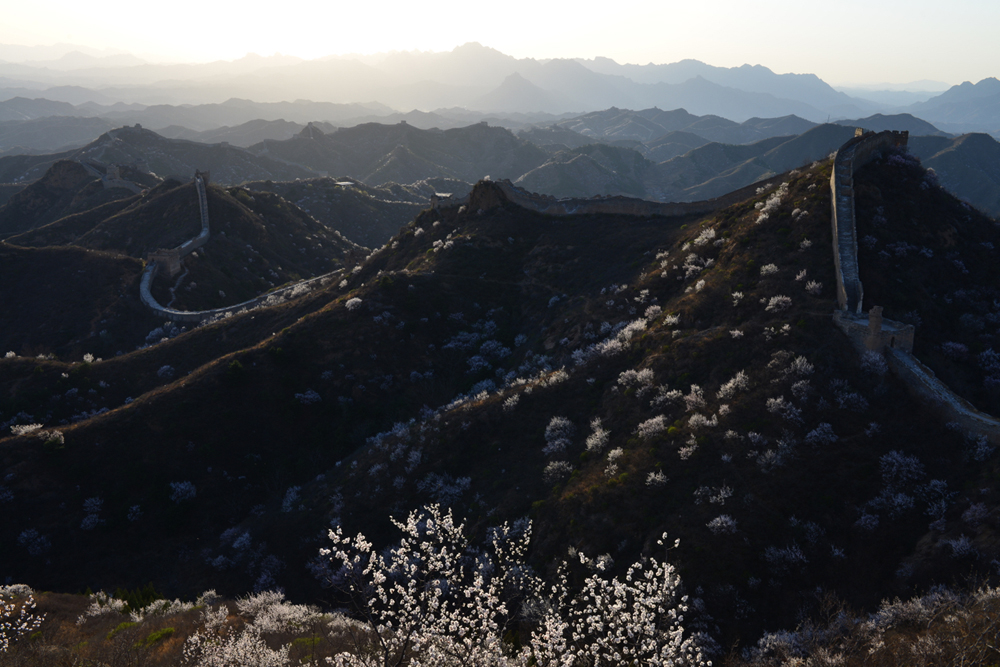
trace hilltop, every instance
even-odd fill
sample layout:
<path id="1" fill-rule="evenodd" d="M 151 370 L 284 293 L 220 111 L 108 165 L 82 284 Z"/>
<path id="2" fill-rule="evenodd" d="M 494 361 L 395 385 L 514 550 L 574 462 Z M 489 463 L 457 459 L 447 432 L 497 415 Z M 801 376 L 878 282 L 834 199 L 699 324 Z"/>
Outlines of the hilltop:
<path id="1" fill-rule="evenodd" d="M 122 188 L 104 188 L 99 177 L 92 174 L 79 163 L 67 160 L 58 160 L 48 169 L 41 178 L 15 193 L 0 208 L 0 237 L 36 228 L 63 217 L 131 197 L 134 193 Z"/>
<path id="2" fill-rule="evenodd" d="M 449 130 L 421 130 L 403 122 L 395 125 L 365 124 L 327 134 L 311 124 L 294 138 L 283 142 L 265 141 L 249 149 L 259 154 L 274 157 L 318 171 L 350 175 L 372 185 L 381 185 L 387 182 L 408 183 L 430 178 L 450 178 L 473 182 L 487 175 L 499 178 L 514 178 L 544 161 L 545 153 L 532 144 L 518 139 L 508 130 L 483 123 Z"/>
<path id="3" fill-rule="evenodd" d="M 0 292 L 0 312 L 4 313 L 4 325 L 0 330 L 0 349 L 27 357 L 55 354 L 68 359 L 78 359 L 87 353 L 110 358 L 118 351 L 130 349 L 160 323 L 142 305 L 138 297 L 139 278 L 143 267 L 141 261 L 115 253 L 97 252 L 76 247 L 46 248 L 22 248 L 0 243 L 0 281 L 5 286 Z M 4 411 L 4 422 L 11 417 Z"/>
<path id="4" fill-rule="evenodd" d="M 83 147 L 58 153 L 35 155 L 11 155 L 0 157 L 0 182 L 32 181 L 41 177 L 52 165 L 61 160 L 82 161 L 96 161 L 101 164 L 142 165 L 142 171 L 154 173 L 162 177 L 180 176 L 189 177 L 197 169 L 210 170 L 216 183 L 237 184 L 245 180 L 280 179 L 288 180 L 315 175 L 312 171 L 252 154 L 241 148 L 225 144 L 207 144 L 179 139 L 168 139 L 137 125 L 110 130 Z"/>
<path id="5" fill-rule="evenodd" d="M 472 187 L 470 183 L 453 179 L 440 178 L 423 180 L 407 185 L 388 183 L 381 186 L 370 186 L 358 180 L 347 177 L 336 179 L 325 177 L 291 182 L 252 182 L 245 184 L 249 189 L 273 192 L 292 202 L 328 227 L 363 246 L 375 248 L 386 243 L 424 208 L 436 193 L 449 193 L 456 197 L 464 197 Z"/>

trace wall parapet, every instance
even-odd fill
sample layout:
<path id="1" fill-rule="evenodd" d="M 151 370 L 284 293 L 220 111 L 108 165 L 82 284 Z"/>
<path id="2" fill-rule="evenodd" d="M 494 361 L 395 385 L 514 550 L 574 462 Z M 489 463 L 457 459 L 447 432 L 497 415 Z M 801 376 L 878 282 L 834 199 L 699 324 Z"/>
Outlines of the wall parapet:
<path id="1" fill-rule="evenodd" d="M 909 132 L 903 131 L 866 132 L 858 127 L 855 137 L 848 141 L 835 153 L 830 183 L 831 191 L 831 216 L 838 305 L 840 309 L 858 313 L 862 313 L 863 293 L 857 254 L 857 241 L 853 176 L 859 168 L 869 163 L 888 149 L 907 146 Z"/>
<path id="2" fill-rule="evenodd" d="M 152 282 L 160 269 L 156 262 L 151 262 L 147 266 L 143 274 L 140 286 L 141 297 L 146 306 L 157 315 L 169 321 L 200 324 L 208 320 L 230 316 L 262 306 L 276 305 L 282 303 L 288 299 L 303 295 L 311 291 L 315 284 L 324 285 L 335 276 L 341 273 L 342 269 L 308 279 L 274 290 L 237 304 L 220 308 L 197 311 L 180 311 L 162 306 L 151 293 Z"/>
<path id="3" fill-rule="evenodd" d="M 489 209 L 505 200 L 522 208 L 546 215 L 559 216 L 598 214 L 607 215 L 626 215 L 640 217 L 664 216 L 669 217 L 708 214 L 755 196 L 757 189 L 772 187 L 784 178 L 783 173 L 715 198 L 693 202 L 660 202 L 616 195 L 600 196 L 589 198 L 558 198 L 525 190 L 506 179 L 495 181 L 486 180 L 478 182 L 469 194 L 460 198 L 432 198 L 432 208 L 457 208 L 463 206 L 475 209 Z"/>
<path id="4" fill-rule="evenodd" d="M 158 249 L 148 255 L 147 261 L 158 263 L 162 269 L 166 270 L 168 276 L 172 277 L 181 271 L 180 260 L 189 254 L 202 247 L 208 242 L 210 235 L 210 229 L 206 185 L 208 173 L 196 170 L 194 180 L 196 191 L 199 201 L 199 213 L 201 225 L 201 231 L 197 236 L 172 249 Z"/>
<path id="5" fill-rule="evenodd" d="M 971 403 L 957 395 L 926 366 L 910 353 L 897 349 L 886 349 L 886 358 L 890 368 L 907 386 L 909 390 L 917 399 L 934 412 L 945 422 L 956 424 L 963 432 L 976 436 L 985 436 L 993 445 L 1000 445 L 1000 420 L 975 408 Z"/>

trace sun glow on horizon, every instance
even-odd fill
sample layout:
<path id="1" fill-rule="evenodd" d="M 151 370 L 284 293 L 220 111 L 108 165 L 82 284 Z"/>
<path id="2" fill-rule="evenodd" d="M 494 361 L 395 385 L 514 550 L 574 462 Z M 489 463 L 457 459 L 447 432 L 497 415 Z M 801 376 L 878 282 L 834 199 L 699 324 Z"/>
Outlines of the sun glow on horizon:
<path id="1" fill-rule="evenodd" d="M 712 0 L 692 6 L 652 5 L 636 0 L 617 3 L 614 14 L 519 0 L 485 7 L 452 0 L 421 4 L 409 2 L 351 3 L 319 6 L 293 0 L 278 6 L 256 0 L 238 5 L 197 3 L 186 0 L 149 9 L 119 0 L 107 0 L 99 13 L 90 6 L 58 0 L 54 2 L 20 3 L 6 8 L 0 43 L 33 44 L 71 43 L 130 52 L 151 61 L 202 62 L 239 59 L 249 54 L 285 54 L 308 60 L 342 54 L 371 54 L 413 51 L 446 52 L 468 42 L 479 42 L 512 57 L 541 59 L 609 57 L 622 64 L 672 63 L 689 58 L 724 67 L 759 63 L 779 73 L 814 73 L 830 83 L 934 79 L 954 83 L 996 76 L 1000 55 L 992 30 L 1000 23 L 1000 4 L 976 0 L 954 2 L 944 11 L 929 0 L 875 5 L 849 0 L 835 7 L 766 0 L 752 5 L 734 0 Z"/>

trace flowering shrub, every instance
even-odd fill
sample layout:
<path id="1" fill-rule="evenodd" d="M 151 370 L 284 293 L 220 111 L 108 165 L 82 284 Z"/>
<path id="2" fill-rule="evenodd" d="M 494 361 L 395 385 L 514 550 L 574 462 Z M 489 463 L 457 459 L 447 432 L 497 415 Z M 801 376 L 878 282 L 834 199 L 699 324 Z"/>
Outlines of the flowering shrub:
<path id="1" fill-rule="evenodd" d="M 643 439 L 648 439 L 665 432 L 668 426 L 665 416 L 659 415 L 640 423 L 636 429 L 636 433 Z"/>
<path id="2" fill-rule="evenodd" d="M 832 426 L 828 423 L 821 423 L 814 429 L 807 434 L 804 439 L 806 443 L 814 445 L 820 445 L 833 444 L 839 439 L 834 432 Z"/>
<path id="3" fill-rule="evenodd" d="M 782 312 L 792 306 L 792 302 L 791 298 L 783 295 L 778 295 L 771 298 L 770 299 L 765 309 L 766 312 L 777 313 Z"/>
<path id="4" fill-rule="evenodd" d="M 721 386 L 717 393 L 717 397 L 722 400 L 727 400 L 733 397 L 737 392 L 749 389 L 749 378 L 745 372 L 741 370 L 732 378 Z"/>
<path id="5" fill-rule="evenodd" d="M 888 371 L 888 365 L 883 355 L 878 352 L 871 350 L 867 350 L 862 354 L 861 361 L 861 366 L 862 370 L 871 375 L 881 377 L 885 375 Z"/>
<path id="6" fill-rule="evenodd" d="M 51 547 L 51 540 L 46 536 L 41 534 L 35 529 L 26 529 L 19 534 L 17 541 L 18 545 L 26 548 L 29 554 L 37 556 L 46 553 Z"/>
<path id="7" fill-rule="evenodd" d="M 46 614 L 39 614 L 34 611 L 36 606 L 31 589 L 23 585 L 0 586 L 0 654 L 7 653 L 10 647 L 11 643 L 23 636 L 30 635 L 41 627 Z"/>
<path id="8" fill-rule="evenodd" d="M 543 452 L 548 456 L 564 452 L 570 444 L 570 439 L 575 431 L 575 427 L 566 417 L 555 416 L 550 421 L 545 431 L 546 446 L 543 448 Z"/>
<path id="9" fill-rule="evenodd" d="M 723 514 L 713 519 L 706 525 L 712 533 L 716 535 L 725 534 L 734 534 L 737 530 L 737 521 L 727 514 Z"/>
<path id="10" fill-rule="evenodd" d="M 354 311 L 361 307 L 362 303 L 362 299 L 355 297 L 350 299 L 345 302 L 345 308 L 349 311 Z"/>
<path id="11" fill-rule="evenodd" d="M 565 461 L 554 461 L 548 463 L 543 471 L 543 478 L 546 483 L 551 484 L 561 481 L 569 476 L 573 471 L 572 465 Z"/>
<path id="12" fill-rule="evenodd" d="M 176 503 L 192 499 L 196 497 L 196 488 L 194 484 L 189 481 L 184 481 L 182 482 L 174 482 L 170 483 L 171 492 L 170 499 Z"/>
<path id="13" fill-rule="evenodd" d="M 767 199 L 765 202 L 759 202 L 754 206 L 760 213 L 756 221 L 758 225 L 768 220 L 770 214 L 776 212 L 782 201 L 789 191 L 789 182 L 783 182 Z"/>
<path id="14" fill-rule="evenodd" d="M 718 425 L 718 418 L 716 414 L 709 418 L 699 413 L 693 413 L 689 420 L 688 424 L 691 429 L 696 430 L 703 428 L 711 428 Z"/>
<path id="15" fill-rule="evenodd" d="M 656 471 L 648 473 L 646 480 L 646 486 L 653 488 L 661 487 L 667 485 L 668 479 L 662 471 Z"/>
<path id="16" fill-rule="evenodd" d="M 474 549 L 465 534 L 464 527 L 434 505 L 394 523 L 404 533 L 399 545 L 380 554 L 362 534 L 346 538 L 339 528 L 330 531 L 331 547 L 320 550 L 327 584 L 342 591 L 367 631 L 351 633 L 356 650 L 336 655 L 329 663 L 338 667 L 389 665 L 489 665 L 493 666 L 603 664 L 684 665 L 703 664 L 700 636 L 687 636 L 682 625 L 687 604 L 679 592 L 680 579 L 671 565 L 651 557 L 632 564 L 622 581 L 606 576 L 607 561 L 579 555 L 579 564 L 593 572 L 571 598 L 565 562 L 557 582 L 548 590 L 524 562 L 532 528 L 526 520 L 491 529 L 486 549 Z M 519 616 L 531 620 L 534 629 L 520 648 L 506 646 L 502 638 Z"/>
<path id="17" fill-rule="evenodd" d="M 602 427 L 602 423 L 600 419 L 595 417 L 590 424 L 592 432 L 587 438 L 585 442 L 587 452 L 594 454 L 601 453 L 608 444 L 610 432 Z"/>
<path id="18" fill-rule="evenodd" d="M 322 397 L 315 391 L 311 389 L 307 389 L 305 393 L 296 393 L 294 396 L 297 401 L 303 405 L 312 405 L 322 401 Z"/>

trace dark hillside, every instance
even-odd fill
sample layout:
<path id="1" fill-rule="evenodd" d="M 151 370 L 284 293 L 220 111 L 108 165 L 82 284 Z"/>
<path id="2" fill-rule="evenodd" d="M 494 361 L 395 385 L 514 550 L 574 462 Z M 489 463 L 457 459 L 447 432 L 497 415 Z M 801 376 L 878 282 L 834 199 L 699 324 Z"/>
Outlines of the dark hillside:
<path id="1" fill-rule="evenodd" d="M 174 280 L 162 276 L 154 282 L 153 296 L 164 305 L 183 310 L 197 310 L 222 307 L 248 300 L 277 286 L 331 271 L 362 258 L 359 247 L 275 194 L 238 188 L 208 187 L 211 235 L 208 244 L 183 260 L 184 271 Z M 9 239 L 12 244 L 35 247 L 69 245 L 127 254 L 140 259 L 161 248 L 173 248 L 200 234 L 201 226 L 195 185 L 169 180 L 158 187 L 124 201 L 111 203 L 60 220 Z"/>
<path id="2" fill-rule="evenodd" d="M 156 324 L 139 302 L 137 289 L 143 263 L 133 258 L 74 247 L 29 249 L 0 244 L 0 321 L 0 354 L 11 352 L 24 356 L 54 353 L 64 358 L 79 359 L 85 352 L 108 358 L 123 349 L 132 349 L 129 343 L 138 334 L 143 336 Z"/>
<path id="3" fill-rule="evenodd" d="M 0 183 L 0 206 L 6 203 L 10 197 L 24 189 L 26 184 L 20 184 Z"/>
<path id="4" fill-rule="evenodd" d="M 42 177 L 51 166 L 60 160 L 96 160 L 103 164 L 131 165 L 142 164 L 150 171 L 163 177 L 191 177 L 197 169 L 211 172 L 213 183 L 237 184 L 247 180 L 279 179 L 286 180 L 316 175 L 310 170 L 253 154 L 244 149 L 226 144 L 208 144 L 178 139 L 170 139 L 137 125 L 110 130 L 81 148 L 56 154 L 24 156 L 14 155 L 0 157 L 0 182 L 32 181 Z M 143 181 L 138 178 L 123 174 L 127 179 Z"/>
<path id="5" fill-rule="evenodd" d="M 987 506 L 996 488 L 994 459 L 922 409 L 876 359 L 861 360 L 830 320 L 835 301 L 830 233 L 829 160 L 787 175 L 786 183 L 706 217 L 658 218 L 587 214 L 552 218 L 512 205 L 494 182 L 477 183 L 466 207 L 424 211 L 357 268 L 287 303 L 234 316 L 138 351 L 90 365 L 20 358 L 0 359 L 0 412 L 15 424 L 36 421 L 62 435 L 13 435 L 0 441 L 0 465 L 11 495 L 0 541 L 17 546 L 0 554 L 3 570 L 46 589 L 137 587 L 151 580 L 167 595 L 195 595 L 209 586 L 230 594 L 281 585 L 298 600 L 327 600 L 307 568 L 330 524 L 386 544 L 392 531 L 387 518 L 432 501 L 450 506 L 478 537 L 502 521 L 528 516 L 536 523 L 530 562 L 545 575 L 574 548 L 596 555 L 618 574 L 664 532 L 682 541 L 670 554 L 691 594 L 694 613 L 723 646 L 753 642 L 764 629 L 791 627 L 817 611 L 826 593 L 871 610 L 881 599 L 988 568 L 996 553 L 996 526 Z M 965 517 L 977 502 L 985 505 L 973 534 Z M 114 409 L 65 425 L 91 405 Z"/>
<path id="6" fill-rule="evenodd" d="M 1000 230 L 995 222 L 940 188 L 933 171 L 925 170 L 911 154 L 896 154 L 859 172 L 856 182 L 860 262 L 865 295 L 865 309 L 882 304 L 887 317 L 916 325 L 914 354 L 935 371 L 942 380 L 980 409 L 994 415 L 1000 414 L 1000 272 Z"/>
<path id="7" fill-rule="evenodd" d="M 919 137 L 911 140 L 911 151 L 920 158 L 925 167 L 934 169 L 942 186 L 959 198 L 967 201 L 994 218 L 1000 217 L 1000 142 L 987 134 L 968 134 L 953 138 Z"/>
<path id="8" fill-rule="evenodd" d="M 247 300 L 278 286 L 354 265 L 365 256 L 363 249 L 278 195 L 237 187 L 226 189 L 213 186 L 209 188 L 209 214 L 213 231 L 206 245 L 183 260 L 184 273 L 173 280 L 161 276 L 154 284 L 153 294 L 161 304 L 183 310 L 196 310 L 222 307 Z M 192 186 L 184 186 L 190 189 L 189 203 L 196 209 L 197 199 Z"/>
<path id="9" fill-rule="evenodd" d="M 12 196 L 0 209 L 0 237 L 6 236 L 37 228 L 67 215 L 86 210 L 114 200 L 126 199 L 133 196 L 132 192 L 119 188 L 105 189 L 99 179 L 90 174 L 77 162 L 63 160 L 55 163 L 48 169 L 43 177 Z"/>

